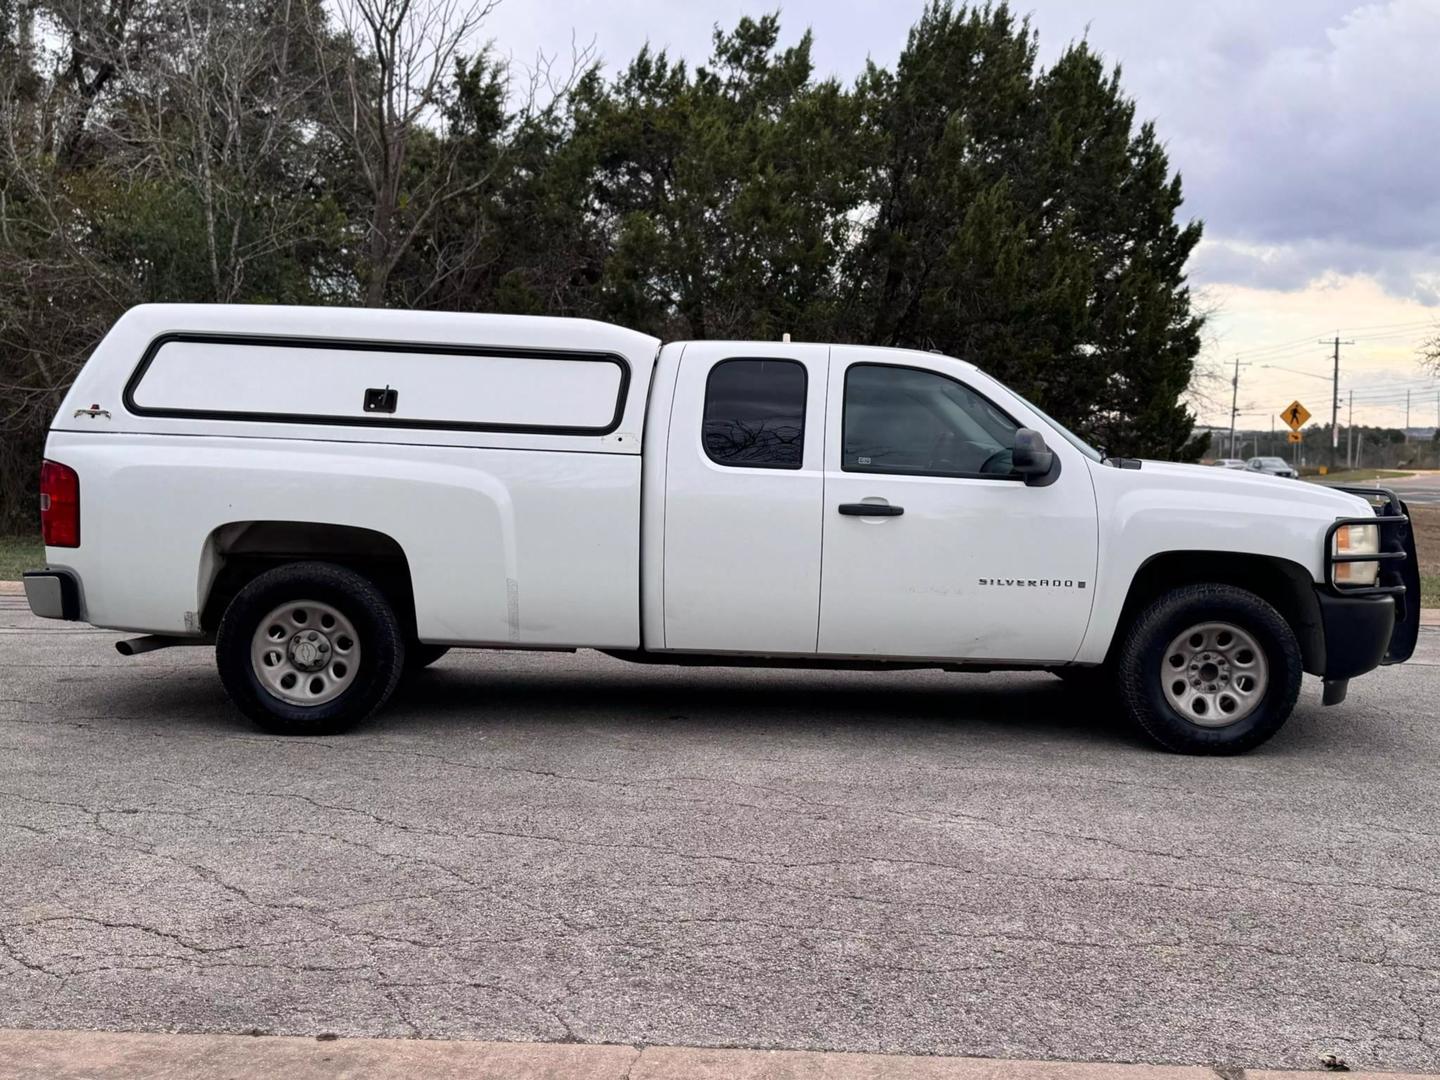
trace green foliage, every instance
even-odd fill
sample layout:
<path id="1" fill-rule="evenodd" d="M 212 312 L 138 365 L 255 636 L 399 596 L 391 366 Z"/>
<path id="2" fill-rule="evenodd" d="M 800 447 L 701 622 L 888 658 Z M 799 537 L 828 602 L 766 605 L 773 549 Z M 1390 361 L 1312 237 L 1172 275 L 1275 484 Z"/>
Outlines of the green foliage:
<path id="1" fill-rule="evenodd" d="M 894 74 L 872 69 L 861 85 L 871 123 L 884 143 L 869 198 L 877 216 L 855 252 L 850 275 L 858 294 L 852 336 L 882 344 L 935 348 L 976 361 L 1111 452 L 1163 457 L 1195 456 L 1200 444 L 1189 445 L 1194 417 L 1180 404 L 1199 349 L 1200 319 L 1192 313 L 1183 267 L 1200 236 L 1199 224 L 1178 225 L 1181 190 L 1150 125 L 1134 128 L 1134 104 L 1121 93 L 1118 70 L 1109 72 L 1085 45 L 1072 46 L 1048 72 L 1035 70 L 1035 35 L 1003 5 L 969 9 L 933 2 L 913 30 Z"/>
<path id="2" fill-rule="evenodd" d="M 362 84 L 379 76 L 362 42 L 331 27 L 320 0 L 277 5 L 267 0 L 99 0 L 76 36 L 62 31 L 74 5 L 35 0 L 33 31 L 22 31 L 11 2 L 0 3 L 0 354 L 5 385 L 22 388 L 20 405 L 0 411 L 0 517 L 28 519 L 31 475 L 49 413 L 97 337 L 125 306 L 143 300 L 346 303 L 599 317 L 668 337 L 795 338 L 932 348 L 977 362 L 1097 443 L 1117 453 L 1193 459 L 1205 449 L 1182 402 L 1201 343 L 1183 269 L 1202 228 L 1181 218 L 1182 189 L 1151 124 L 1139 124 L 1116 70 L 1081 43 L 1041 70 L 1033 29 L 1004 3 L 975 6 L 931 0 L 892 69 L 871 65 L 852 86 L 814 77 L 809 33 L 787 42 L 774 13 L 716 30 L 710 56 L 696 64 L 646 48 L 612 75 L 580 69 L 550 99 L 524 100 L 521 79 L 487 50 L 458 60 L 442 82 L 431 121 L 408 134 L 394 173 L 394 205 L 379 214 L 350 109 L 325 74 L 347 69 Z M 377 252 L 392 269 L 377 278 Z"/>

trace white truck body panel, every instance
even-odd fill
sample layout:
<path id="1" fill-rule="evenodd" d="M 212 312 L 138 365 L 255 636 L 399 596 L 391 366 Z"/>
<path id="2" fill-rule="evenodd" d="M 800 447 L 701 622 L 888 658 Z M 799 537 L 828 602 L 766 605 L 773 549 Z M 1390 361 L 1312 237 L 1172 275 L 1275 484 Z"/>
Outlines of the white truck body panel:
<path id="1" fill-rule="evenodd" d="M 684 651 L 794 655 L 815 654 L 820 595 L 824 423 L 808 423 L 803 430 L 802 467 L 793 470 L 722 465 L 707 456 L 702 441 L 707 378 L 716 365 L 732 359 L 794 361 L 806 371 L 806 412 L 812 417 L 824 417 L 829 346 L 738 342 L 694 342 L 683 345 L 663 455 L 668 463 L 663 493 L 665 508 L 663 649 Z"/>
<path id="2" fill-rule="evenodd" d="M 1155 555 L 1193 551 L 1249 553 L 1288 560 L 1322 583 L 1325 529 L 1338 518 L 1370 513 L 1363 499 L 1272 477 L 1149 462 L 1127 470 L 1092 460 L 1023 400 L 969 364 L 923 352 L 768 342 L 660 343 L 648 336 L 585 320 L 300 308 L 158 305 L 129 311 L 95 351 L 57 415 L 46 453 L 80 475 L 82 546 L 46 549 L 49 564 L 79 578 L 84 620 L 119 629 L 195 637 L 220 562 L 216 533 L 238 522 L 296 522 L 370 529 L 398 543 L 410 570 L 417 638 L 429 643 L 877 660 L 990 661 L 1048 666 L 1105 659 L 1135 574 Z M 860 365 L 909 368 L 950 380 L 1044 437 L 1061 467 L 1050 483 L 1031 485 L 1012 477 L 871 472 L 845 445 L 846 375 Z M 746 358 L 804 369 L 804 424 L 785 467 L 719 464 L 707 449 L 707 382 L 722 363 Z M 388 385 L 399 393 L 394 414 L 362 414 L 363 392 Z M 904 509 L 902 517 L 842 516 L 839 506 L 883 501 Z"/>
<path id="3" fill-rule="evenodd" d="M 1115 469 L 1091 463 L 1090 470 L 1095 483 L 1100 546 L 1104 571 L 1098 576 L 1094 610 L 1076 661 L 1095 664 L 1103 660 L 1114 636 L 1131 580 L 1147 560 L 1161 553 L 1198 551 L 1264 555 L 1298 564 L 1313 582 L 1324 582 L 1324 529 L 1338 517 L 1366 516 L 1371 510 L 1361 498 L 1322 487 L 1258 474 L 1203 466 L 1146 461 L 1140 470 Z"/>
<path id="4" fill-rule="evenodd" d="M 81 473 L 85 503 L 80 549 L 48 549 L 49 565 L 73 570 L 83 584 L 86 619 L 94 625 L 161 634 L 195 634 L 209 583 L 204 558 L 215 531 L 235 521 L 295 521 L 361 527 L 392 537 L 405 552 L 412 581 L 419 638 L 432 643 L 633 648 L 639 645 L 639 457 L 630 454 L 526 453 L 478 448 L 284 440 L 58 433 L 48 452 Z"/>
<path id="5" fill-rule="evenodd" d="M 826 506 L 870 501 L 903 507 L 901 517 L 840 517 L 832 511 L 824 515 L 824 570 L 818 651 L 832 655 L 1069 662 L 1076 655 L 1090 615 L 1097 555 L 1095 498 L 1084 456 L 1058 437 L 1050 445 L 1062 462 L 1058 480 L 1046 486 L 1030 486 L 1010 478 L 865 474 L 841 470 L 841 409 L 830 410 L 826 442 L 832 466 L 825 472 Z M 831 351 L 830 401 L 842 401 L 847 371 L 855 364 L 922 365 L 974 389 L 1026 426 L 1037 427 L 1043 422 L 1014 394 L 970 365 L 946 357 L 872 348 L 835 346 Z"/>

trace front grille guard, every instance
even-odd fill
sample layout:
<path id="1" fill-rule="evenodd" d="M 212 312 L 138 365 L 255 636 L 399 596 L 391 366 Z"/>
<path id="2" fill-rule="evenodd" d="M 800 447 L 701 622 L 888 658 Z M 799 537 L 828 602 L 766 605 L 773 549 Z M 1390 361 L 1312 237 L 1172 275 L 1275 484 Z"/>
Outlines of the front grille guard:
<path id="1" fill-rule="evenodd" d="M 1407 507 L 1391 489 L 1348 487 L 1335 488 L 1362 497 L 1372 506 L 1374 516 L 1367 518 L 1344 518 L 1336 520 L 1327 530 L 1324 541 L 1325 581 L 1333 594 L 1349 597 L 1392 596 L 1396 605 L 1396 621 L 1384 663 L 1398 663 L 1410 657 L 1418 637 L 1420 587 L 1418 561 Z M 1378 526 L 1380 551 L 1375 554 L 1335 554 L 1334 537 L 1340 528 L 1354 524 Z M 1335 582 L 1334 569 L 1338 563 L 1379 561 L 1379 569 L 1376 584 L 1371 586 L 1347 586 Z"/>

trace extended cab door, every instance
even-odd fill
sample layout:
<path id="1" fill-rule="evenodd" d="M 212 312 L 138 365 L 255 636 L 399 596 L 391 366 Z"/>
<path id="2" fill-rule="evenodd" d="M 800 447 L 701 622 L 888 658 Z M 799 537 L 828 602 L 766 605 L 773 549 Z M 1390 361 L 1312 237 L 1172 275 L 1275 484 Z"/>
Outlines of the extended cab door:
<path id="1" fill-rule="evenodd" d="M 1083 455 L 1037 419 L 1020 420 L 1021 403 L 970 366 L 943 357 L 836 346 L 831 351 L 819 652 L 823 654 L 1067 662 L 1076 654 L 1088 623 L 1096 569 L 1097 527 L 1094 488 Z M 1031 487 L 1010 472 L 1014 430 L 1022 426 L 1040 429 L 1061 465 L 1052 482 Z"/>
<path id="2" fill-rule="evenodd" d="M 782 654 L 814 654 L 819 606 L 824 423 L 829 348 L 818 345 L 707 342 L 686 344 L 681 355 L 670 416 L 665 479 L 663 579 L 664 648 L 672 650 Z"/>

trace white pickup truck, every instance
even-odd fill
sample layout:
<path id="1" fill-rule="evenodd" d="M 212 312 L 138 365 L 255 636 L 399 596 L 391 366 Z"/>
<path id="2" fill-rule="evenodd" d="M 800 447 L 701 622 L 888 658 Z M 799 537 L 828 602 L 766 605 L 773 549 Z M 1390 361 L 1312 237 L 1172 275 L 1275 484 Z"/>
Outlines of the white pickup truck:
<path id="1" fill-rule="evenodd" d="M 1295 705 L 1303 671 L 1323 677 L 1326 704 L 1343 700 L 1348 678 L 1409 657 L 1417 636 L 1418 572 L 1404 505 L 1389 492 L 1357 494 L 1212 468 L 1106 457 L 974 365 L 941 354 L 791 342 L 661 342 L 612 325 L 572 319 L 310 308 L 153 305 L 131 309 L 101 342 L 74 384 L 49 434 L 40 495 L 47 566 L 24 577 L 35 613 L 148 635 L 117 643 L 126 655 L 175 644 L 214 643 L 220 675 L 235 704 L 270 732 L 315 734 L 342 731 L 384 704 L 403 675 L 455 647 L 599 651 L 630 660 L 684 664 L 1051 671 L 1114 703 L 1166 748 L 1203 754 L 1245 751 L 1274 734 Z"/>

